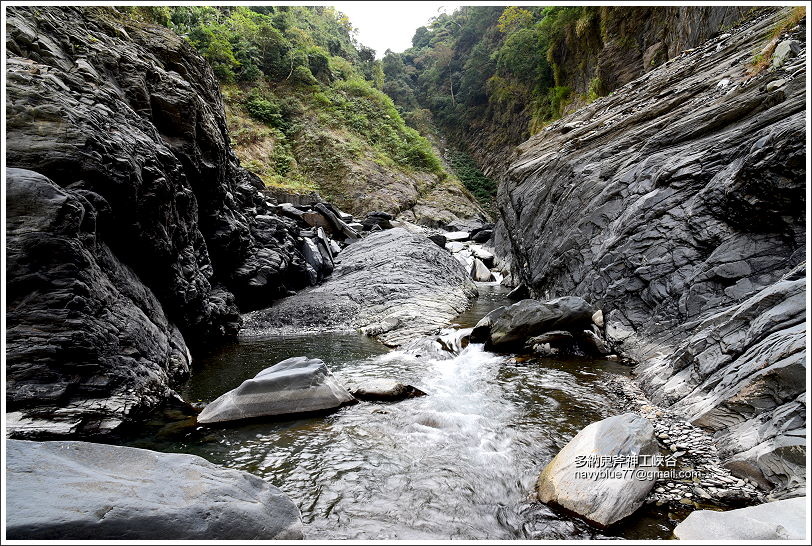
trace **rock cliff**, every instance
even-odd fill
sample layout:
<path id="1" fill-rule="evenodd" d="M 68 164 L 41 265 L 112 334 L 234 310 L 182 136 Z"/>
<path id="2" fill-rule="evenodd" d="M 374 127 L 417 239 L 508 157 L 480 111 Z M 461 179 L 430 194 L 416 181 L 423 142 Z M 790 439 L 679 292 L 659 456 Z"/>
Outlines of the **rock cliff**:
<path id="1" fill-rule="evenodd" d="M 742 20 L 752 8 L 745 6 L 602 6 L 588 8 L 581 19 L 568 25 L 547 54 L 553 68 L 556 86 L 569 89 L 569 94 L 562 108 L 563 113 L 570 113 L 586 104 L 591 93 L 607 94 L 680 55 L 684 50 L 701 44 Z M 510 163 L 514 146 L 526 139 L 531 122 L 532 104 L 508 104 L 474 125 L 473 130 L 456 136 L 478 160 L 486 174 L 494 178 L 500 178 Z"/>
<path id="2" fill-rule="evenodd" d="M 240 167 L 229 145 L 220 92 L 209 65 L 179 37 L 167 29 L 141 24 L 108 9 L 55 7 L 11 8 L 7 11 L 7 159 L 8 169 L 8 301 L 7 324 L 8 399 L 14 429 L 22 433 L 92 433 L 107 430 L 163 397 L 171 380 L 189 370 L 189 347 L 237 335 L 240 304 L 260 305 L 308 284 L 298 229 L 291 220 L 272 214 L 260 192 L 261 181 Z M 59 423 L 40 421 L 37 415 L 52 415 Z"/>
<path id="3" fill-rule="evenodd" d="M 728 465 L 772 488 L 796 490 L 803 482 L 805 390 L 805 94 L 806 60 L 804 22 L 771 39 L 771 32 L 786 22 L 787 10 L 764 14 L 681 55 L 552 125 L 522 144 L 499 189 L 498 205 L 502 219 L 494 239 L 498 252 L 511 256 L 515 275 L 540 299 L 577 294 L 604 310 L 608 335 L 637 361 L 641 385 L 658 403 L 678 409 L 690 420 L 711 430 Z M 762 71 L 750 63 L 761 51 L 772 65 Z"/>

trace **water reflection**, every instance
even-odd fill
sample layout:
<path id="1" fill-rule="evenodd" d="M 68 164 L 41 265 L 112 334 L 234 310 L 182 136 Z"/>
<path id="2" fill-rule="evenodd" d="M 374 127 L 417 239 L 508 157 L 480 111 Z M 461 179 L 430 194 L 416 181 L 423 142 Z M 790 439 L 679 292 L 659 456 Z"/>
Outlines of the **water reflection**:
<path id="1" fill-rule="evenodd" d="M 328 416 L 246 424 L 224 428 L 200 429 L 195 433 L 160 439 L 146 433 L 133 441 L 133 445 L 198 454 L 216 463 L 258 474 L 286 492 L 300 506 L 308 539 L 430 539 L 593 538 L 616 535 L 631 538 L 665 538 L 671 533 L 665 515 L 649 511 L 616 528 L 601 532 L 580 520 L 528 500 L 539 472 L 561 447 L 585 425 L 613 413 L 603 386 L 608 373 L 628 373 L 625 367 L 607 361 L 528 361 L 518 365 L 508 356 L 485 352 L 480 345 L 470 345 L 453 359 L 431 361 L 388 350 L 373 340 L 358 335 L 334 334 L 318 336 L 282 337 L 242 343 L 207 356 L 183 391 L 188 400 L 211 400 L 280 359 L 303 355 L 324 359 L 342 382 L 373 378 L 392 378 L 412 384 L 429 395 L 396 403 L 364 403 L 344 408 Z M 504 300 L 499 293 L 487 291 L 477 307 L 456 321 L 466 327 Z"/>

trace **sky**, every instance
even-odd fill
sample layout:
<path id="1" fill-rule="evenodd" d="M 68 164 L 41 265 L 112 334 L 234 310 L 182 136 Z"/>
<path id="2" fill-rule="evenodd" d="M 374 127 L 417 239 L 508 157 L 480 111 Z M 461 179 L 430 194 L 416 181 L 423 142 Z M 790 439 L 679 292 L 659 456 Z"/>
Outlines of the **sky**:
<path id="1" fill-rule="evenodd" d="M 462 2 L 402 2 L 384 1 L 377 2 L 359 1 L 339 2 L 332 3 L 339 11 L 346 14 L 357 31 L 357 38 L 360 43 L 376 50 L 376 58 L 382 58 L 386 48 L 399 53 L 411 47 L 411 38 L 418 27 L 426 25 L 430 18 L 442 12 L 451 13 L 455 8 L 466 4 Z"/>

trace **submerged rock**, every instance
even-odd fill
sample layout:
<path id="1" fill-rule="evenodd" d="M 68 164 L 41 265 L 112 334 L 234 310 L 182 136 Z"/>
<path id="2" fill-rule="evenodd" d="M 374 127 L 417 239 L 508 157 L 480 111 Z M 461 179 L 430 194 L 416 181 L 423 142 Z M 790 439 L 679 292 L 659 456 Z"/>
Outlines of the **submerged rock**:
<path id="1" fill-rule="evenodd" d="M 574 512 L 593 522 L 606 526 L 627 517 L 639 508 L 654 485 L 657 466 L 651 457 L 647 465 L 644 458 L 658 454 L 659 450 L 653 427 L 647 419 L 636 414 L 628 413 L 592 423 L 578 433 L 555 457 L 544 469 L 537 480 L 536 488 L 539 500 L 545 503 L 554 503 Z M 589 460 L 601 461 L 604 456 L 611 462 L 590 465 Z M 620 461 L 619 465 L 613 464 L 613 457 Z"/>
<path id="2" fill-rule="evenodd" d="M 206 540 L 229 539 L 246 540 L 303 539 L 301 516 L 295 504 L 277 488 L 250 473 L 218 467 L 195 455 L 162 453 L 141 449 L 83 442 L 64 441 L 42 442 L 6 440 L 7 465 L 6 486 L 8 501 L 5 514 L 7 538 L 14 540 L 108 540 L 117 539 L 140 540 Z"/>
<path id="3" fill-rule="evenodd" d="M 382 379 L 364 382 L 350 387 L 350 393 L 356 398 L 360 400 L 371 401 L 396 401 L 414 397 L 425 396 L 425 392 L 411 385 L 404 384 L 394 380 Z"/>
<path id="4" fill-rule="evenodd" d="M 723 512 L 707 510 L 694 511 L 674 529 L 674 537 L 683 540 L 806 540 L 806 515 L 809 508 L 808 498 L 803 496 Z"/>
<path id="5" fill-rule="evenodd" d="M 261 371 L 253 378 L 245 381 L 238 387 L 222 395 L 206 406 L 197 418 L 198 423 L 207 424 L 259 417 L 307 413 L 335 409 L 355 402 L 353 396 L 340 385 L 322 360 L 303 357 L 294 357 L 282 361 Z"/>
<path id="6" fill-rule="evenodd" d="M 471 268 L 471 276 L 473 280 L 480 282 L 488 282 L 492 280 L 493 276 L 491 272 L 483 262 L 479 258 L 474 258 L 472 267 Z"/>
<path id="7" fill-rule="evenodd" d="M 278 303 L 270 308 L 245 315 L 244 335 L 285 332 L 358 330 L 376 337 L 386 344 L 395 346 L 425 334 L 429 334 L 448 323 L 466 308 L 477 291 L 465 268 L 449 253 L 424 236 L 398 228 L 372 234 L 351 244 L 342 253 L 340 261 L 329 280 L 320 286 L 303 291 Z"/>

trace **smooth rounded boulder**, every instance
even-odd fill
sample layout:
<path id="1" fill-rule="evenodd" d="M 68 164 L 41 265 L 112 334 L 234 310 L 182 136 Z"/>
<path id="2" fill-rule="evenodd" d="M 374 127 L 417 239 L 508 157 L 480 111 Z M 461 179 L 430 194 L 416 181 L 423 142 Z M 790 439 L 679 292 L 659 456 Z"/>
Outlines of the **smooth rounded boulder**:
<path id="1" fill-rule="evenodd" d="M 654 428 L 646 418 L 634 413 L 627 413 L 592 423 L 579 432 L 555 457 L 544 469 L 537 480 L 536 489 L 540 502 L 556 504 L 602 526 L 608 526 L 630 515 L 638 509 L 655 484 L 658 466 L 654 456 L 660 453 L 654 434 Z"/>
<path id="2" fill-rule="evenodd" d="M 37 442 L 7 439 L 7 486 L 6 529 L 8 539 L 63 540 L 97 540 L 126 539 L 130 540 L 303 539 L 303 531 L 300 512 L 295 504 L 276 487 L 249 473 L 219 467 L 195 455 L 162 453 L 142 449 L 76 441 Z"/>
<path id="3" fill-rule="evenodd" d="M 222 395 L 206 406 L 197 418 L 198 423 L 207 424 L 270 416 L 318 412 L 333 409 L 356 402 L 355 398 L 342 386 L 336 380 L 322 360 L 303 357 L 294 357 L 282 361 L 259 372 L 254 378 L 246 380 L 238 387 Z"/>
<path id="4" fill-rule="evenodd" d="M 804 496 L 781 500 L 722 512 L 707 510 L 694 511 L 674 529 L 674 537 L 683 540 L 802 540 L 806 538 L 805 533 L 806 513 L 809 505 L 808 498 Z"/>

